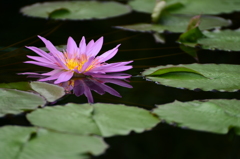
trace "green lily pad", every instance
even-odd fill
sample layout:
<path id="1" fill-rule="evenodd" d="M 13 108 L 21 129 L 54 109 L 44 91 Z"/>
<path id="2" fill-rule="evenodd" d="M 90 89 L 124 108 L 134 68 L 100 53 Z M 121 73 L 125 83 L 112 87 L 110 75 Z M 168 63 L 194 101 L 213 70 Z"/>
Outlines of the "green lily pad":
<path id="1" fill-rule="evenodd" d="M 214 14 L 229 13 L 240 10 L 240 1 L 238 0 L 228 0 L 230 1 L 222 0 L 174 0 L 166 0 L 167 4 L 171 4 L 178 3 L 182 4 L 181 7 L 172 8 L 166 9 L 168 12 L 176 14 L 190 14 L 194 15 L 201 14 Z M 156 0 L 133 0 L 129 2 L 129 5 L 135 10 L 140 12 L 151 13 L 153 12 L 153 9 L 156 3 Z"/>
<path id="2" fill-rule="evenodd" d="M 90 154 L 95 156 L 100 154 L 104 152 L 108 146 L 104 142 L 102 138 L 94 136 L 84 136 L 80 135 L 59 133 L 33 127 L 9 126 L 5 126 L 0 128 L 0 137 L 1 141 L 0 146 L 0 153 L 1 158 L 8 159 L 40 159 L 44 158 L 45 159 L 58 159 L 62 158 L 75 159 L 86 159 L 86 156 Z"/>
<path id="3" fill-rule="evenodd" d="M 29 139 L 32 132 L 36 129 L 28 127 L 12 126 L 5 126 L 0 128 L 0 141 L 1 139 L 0 146 L 0 155 L 2 159 L 16 159 L 21 151 L 22 147 L 23 149 L 24 144 L 26 144 Z"/>
<path id="4" fill-rule="evenodd" d="M 0 89 L 0 116 L 3 116 L 7 114 L 17 114 L 27 110 L 33 110 L 41 106 L 45 105 L 46 101 L 40 96 L 36 94 L 30 92 L 26 92 L 17 90 L 9 89 Z"/>
<path id="5" fill-rule="evenodd" d="M 98 155 L 104 152 L 107 147 L 102 138 L 93 136 L 85 136 L 70 134 L 66 134 L 49 131 L 42 129 L 41 129 L 37 132 L 37 136 L 28 142 L 25 146 L 20 155 L 19 159 L 53 159 L 86 159 L 86 154 Z"/>
<path id="6" fill-rule="evenodd" d="M 203 33 L 205 36 L 205 38 L 202 38 L 198 39 L 196 45 L 201 45 L 203 49 L 208 49 L 213 50 L 218 49 L 216 50 L 234 51 L 240 51 L 240 29 L 236 30 L 230 30 L 216 31 L 212 32 L 204 31 Z"/>
<path id="7" fill-rule="evenodd" d="M 156 32 L 161 33 L 165 31 L 175 32 L 178 33 L 185 32 L 187 27 L 189 23 L 189 20 L 193 17 L 189 15 L 165 15 L 160 18 L 159 22 L 158 22 L 154 24 L 143 23 L 135 24 L 130 25 L 116 26 L 116 28 L 133 31 L 148 32 L 152 32 L 152 31 Z M 214 16 L 201 16 L 201 22 L 199 26 L 200 30 L 205 30 L 223 26 L 227 26 L 231 24 L 231 22 L 222 18 Z"/>
<path id="8" fill-rule="evenodd" d="M 55 101 L 61 97 L 65 94 L 64 88 L 61 87 L 53 84 L 49 84 L 44 82 L 31 82 L 30 85 L 32 89 L 40 94 L 47 99 L 47 101 L 51 102 Z"/>
<path id="9" fill-rule="evenodd" d="M 240 65 L 218 64 L 188 64 L 184 65 L 175 65 L 159 66 L 154 68 L 150 68 L 144 71 L 142 74 L 144 76 L 148 79 L 156 82 L 163 85 L 180 88 L 186 88 L 192 90 L 197 89 L 201 89 L 205 91 L 209 91 L 213 90 L 224 91 L 234 92 L 240 89 Z"/>
<path id="10" fill-rule="evenodd" d="M 29 84 L 29 82 L 14 82 L 12 83 L 2 83 L 0 84 L 0 88 L 2 88 L 15 89 L 25 91 L 32 90 Z"/>
<path id="11" fill-rule="evenodd" d="M 21 11 L 24 15 L 42 18 L 48 18 L 66 20 L 78 20 L 97 19 L 101 19 L 113 17 L 122 15 L 131 12 L 131 10 L 129 6 L 121 4 L 121 3 L 114 2 L 110 2 L 88 1 L 68 1 L 62 2 L 58 1 L 60 2 L 52 2 L 38 3 L 28 6 L 22 7 Z"/>
<path id="12" fill-rule="evenodd" d="M 135 107 L 129 107 L 124 105 L 104 104 L 68 104 L 65 106 L 46 107 L 42 109 L 37 110 L 27 115 L 27 117 L 32 124 L 38 126 L 53 130 L 56 130 L 61 132 L 65 132 L 79 134 L 94 134 L 101 135 L 105 137 L 116 135 L 127 135 L 130 131 L 141 132 L 150 129 L 156 125 L 160 121 L 149 112 L 149 111 Z"/>
<path id="13" fill-rule="evenodd" d="M 218 100 L 195 101 L 187 102 L 183 102 L 175 101 L 175 102 L 162 105 L 157 105 L 158 107 L 152 111 L 159 116 L 159 118 L 164 120 L 168 123 L 174 123 L 178 126 L 192 129 L 196 130 L 212 132 L 217 133 L 224 134 L 228 133 L 230 129 L 234 129 L 237 134 L 240 135 L 240 100 L 236 100 L 216 99 Z"/>

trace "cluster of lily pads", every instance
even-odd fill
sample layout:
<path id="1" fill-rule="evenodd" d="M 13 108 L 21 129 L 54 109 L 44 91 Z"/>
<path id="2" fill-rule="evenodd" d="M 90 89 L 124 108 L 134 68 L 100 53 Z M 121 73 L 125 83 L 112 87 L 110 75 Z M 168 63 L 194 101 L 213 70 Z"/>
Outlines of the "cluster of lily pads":
<path id="1" fill-rule="evenodd" d="M 65 93 L 63 88 L 55 85 L 39 82 L 19 82 L 17 83 L 0 84 L 0 117 L 11 114 L 15 115 L 20 113 L 27 112 L 27 119 L 32 125 L 31 127 L 13 126 L 5 126 L 0 128 L 0 153 L 3 158 L 35 159 L 42 158 L 50 159 L 55 158 L 69 158 L 73 159 L 86 158 L 92 155 L 98 155 L 103 153 L 108 147 L 102 138 L 117 135 L 128 135 L 132 130 L 139 133 L 152 128 L 162 121 L 169 123 L 175 123 L 181 127 L 186 127 L 195 130 L 206 131 L 216 133 L 225 134 L 232 130 L 240 136 L 240 101 L 224 99 L 184 102 L 176 101 L 172 103 L 161 105 L 157 105 L 155 109 L 151 110 L 147 110 L 132 106 L 127 106 L 119 104 L 106 104 L 102 103 L 90 104 L 77 104 L 71 103 L 64 105 L 59 105 L 55 106 L 54 102 L 61 98 Z M 133 10 L 146 13 L 152 18 L 152 23 L 144 23 L 119 26 L 115 27 L 119 29 L 152 33 L 156 36 L 167 31 L 173 33 L 182 33 L 178 40 L 182 45 L 191 47 L 200 46 L 204 49 L 215 49 L 236 51 L 240 51 L 240 30 L 220 30 L 219 27 L 227 27 L 231 25 L 231 21 L 213 15 L 223 13 L 225 14 L 240 10 L 240 4 L 239 0 L 233 0 L 229 1 L 221 0 L 168 0 L 164 1 L 148 0 L 133 0 L 126 4 L 115 2 L 79 1 L 51 2 L 39 3 L 30 6 L 22 7 L 21 12 L 25 15 L 35 17 L 59 20 L 80 20 L 101 19 L 113 17 L 129 13 Z M 182 64 L 176 65 L 159 66 L 145 70 L 141 75 L 145 78 L 163 85 L 179 88 L 186 88 L 190 90 L 199 89 L 206 91 L 210 91 L 215 90 L 223 92 L 234 92 L 240 90 L 240 65 L 220 64 Z M 204 15 L 196 16 L 203 13 Z"/>

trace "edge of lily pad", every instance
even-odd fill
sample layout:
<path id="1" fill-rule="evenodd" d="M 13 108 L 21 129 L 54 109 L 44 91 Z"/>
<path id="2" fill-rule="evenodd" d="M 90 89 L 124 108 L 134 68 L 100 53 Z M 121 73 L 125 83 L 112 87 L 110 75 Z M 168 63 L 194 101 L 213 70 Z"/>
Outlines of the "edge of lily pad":
<path id="1" fill-rule="evenodd" d="M 162 84 L 159 82 L 152 80 L 146 77 L 148 76 L 142 74 L 145 72 L 147 71 L 145 70 L 152 69 L 157 67 L 151 67 L 147 69 L 146 69 L 142 72 L 140 72 L 141 75 L 140 76 L 144 78 L 147 81 L 153 82 L 159 85 L 160 85 L 173 88 L 181 89 L 185 90 L 198 91 L 216 92 L 236 92 L 240 91 L 240 89 L 235 89 L 231 91 L 221 90 L 223 89 L 215 90 L 217 89 L 208 90 L 204 90 L 200 88 L 196 88 L 192 89 L 184 87 L 175 87 L 167 85 Z M 170 65 L 165 65 L 161 67 L 171 67 L 176 66 L 187 65 L 191 65 L 189 64 L 181 64 L 177 65 L 169 64 Z M 201 64 L 202 65 L 206 65 L 210 64 L 215 65 L 220 65 L 222 64 L 210 63 L 204 63 L 206 64 Z M 190 63 L 193 64 L 198 64 L 200 63 Z M 156 66 L 159 67 L 161 66 Z"/>
<path id="2" fill-rule="evenodd" d="M 19 12 L 23 15 L 30 18 L 35 18 L 48 20 L 63 21 L 87 21 L 98 20 L 102 20 L 118 17 L 126 15 L 132 12 L 133 12 L 132 6 L 131 8 L 129 5 L 118 3 L 120 2 L 112 1 L 97 1 L 95 2 L 104 3 L 116 3 L 124 6 L 129 9 L 128 12 L 118 15 L 114 16 L 111 16 L 103 18 L 96 18 L 80 19 L 67 19 L 55 18 L 45 17 L 47 18 L 41 17 L 37 17 L 26 14 L 22 11 L 23 9 L 34 6 L 35 5 L 39 5 L 49 3 L 54 3 L 59 1 L 52 2 L 48 1 L 50 2 L 39 2 L 25 6 L 24 6 L 21 8 L 20 8 Z M 80 0 L 79 2 L 81 2 Z"/>

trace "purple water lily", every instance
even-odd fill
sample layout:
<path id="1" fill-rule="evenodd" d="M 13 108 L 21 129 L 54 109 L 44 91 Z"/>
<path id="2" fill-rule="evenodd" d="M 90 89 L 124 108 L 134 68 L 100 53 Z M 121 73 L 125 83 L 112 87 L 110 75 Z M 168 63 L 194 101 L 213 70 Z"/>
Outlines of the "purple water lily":
<path id="1" fill-rule="evenodd" d="M 103 42 L 103 37 L 99 38 L 95 43 L 92 39 L 87 45 L 84 37 L 83 36 L 78 47 L 72 37 L 70 37 L 68 39 L 66 50 L 62 52 L 56 49 L 54 45 L 48 40 L 40 36 L 38 36 L 45 44 L 46 48 L 50 51 L 48 53 L 36 47 L 30 46 L 26 48 L 30 49 L 40 56 L 31 56 L 27 55 L 27 57 L 36 61 L 27 61 L 24 63 L 28 63 L 46 67 L 54 69 L 51 71 L 46 73 L 40 74 L 48 77 L 38 80 L 41 81 L 45 81 L 54 80 L 56 84 L 70 80 L 72 77 L 85 76 L 85 75 L 94 77 L 103 78 L 127 78 L 131 76 L 127 75 L 122 75 L 116 76 L 108 75 L 107 73 L 119 72 L 131 69 L 133 67 L 126 64 L 132 63 L 132 61 L 112 63 L 109 64 L 105 62 L 113 57 L 117 53 L 119 45 L 112 49 L 106 52 L 99 56 L 96 56 L 102 48 Z M 26 72 L 21 74 L 32 75 L 36 73 Z"/>
<path id="2" fill-rule="evenodd" d="M 59 85 L 63 87 L 67 93 L 72 93 L 76 95 L 76 96 L 80 96 L 84 94 L 87 98 L 89 103 L 93 103 L 94 102 L 93 97 L 91 91 L 94 91 L 99 94 L 102 95 L 107 92 L 112 95 L 119 97 L 121 97 L 121 96 L 117 91 L 110 87 L 105 84 L 106 83 L 111 83 L 124 87 L 128 88 L 132 88 L 132 86 L 120 79 L 101 78 L 84 77 L 82 78 L 73 78 L 70 80 L 66 82 L 60 83 Z"/>

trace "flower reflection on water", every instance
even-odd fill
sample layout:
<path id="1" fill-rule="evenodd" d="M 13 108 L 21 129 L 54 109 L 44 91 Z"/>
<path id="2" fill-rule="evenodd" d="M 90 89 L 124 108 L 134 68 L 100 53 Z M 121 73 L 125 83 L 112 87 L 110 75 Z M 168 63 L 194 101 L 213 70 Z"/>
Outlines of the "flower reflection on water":
<path id="1" fill-rule="evenodd" d="M 69 81 L 58 84 L 59 85 L 63 87 L 65 89 L 66 93 L 70 94 L 72 93 L 76 95 L 76 96 L 80 96 L 84 94 L 87 98 L 89 103 L 93 103 L 94 102 L 93 97 L 91 91 L 95 91 L 97 93 L 101 95 L 105 94 L 105 92 L 107 92 L 112 95 L 119 97 L 121 97 L 121 95 L 115 90 L 107 85 L 106 84 L 106 83 L 110 83 L 118 85 L 124 87 L 128 88 L 132 88 L 133 87 L 129 84 L 125 82 L 127 82 L 126 80 L 109 78 L 102 78 L 84 77 L 81 77 L 77 78 L 73 78 L 70 80 Z"/>

